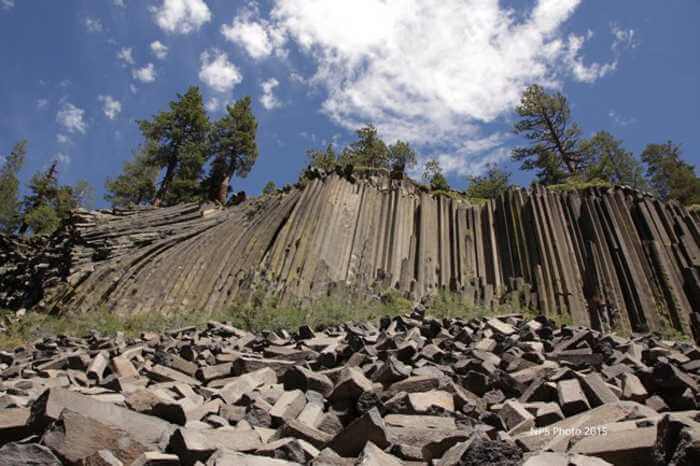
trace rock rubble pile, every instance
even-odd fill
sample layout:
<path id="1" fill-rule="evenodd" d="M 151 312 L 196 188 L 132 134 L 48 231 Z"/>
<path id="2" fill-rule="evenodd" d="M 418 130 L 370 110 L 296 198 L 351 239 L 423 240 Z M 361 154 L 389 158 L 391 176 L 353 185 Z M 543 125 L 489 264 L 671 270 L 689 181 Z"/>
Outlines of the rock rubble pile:
<path id="1" fill-rule="evenodd" d="M 309 464 L 320 466 L 369 465 L 579 465 L 700 465 L 699 352 L 695 346 L 647 335 L 627 339 L 576 326 L 558 327 L 542 316 L 529 321 L 518 315 L 462 320 L 429 318 L 420 307 L 408 315 L 362 323 L 350 323 L 318 330 L 302 327 L 293 333 L 282 331 L 253 334 L 224 323 L 210 322 L 206 329 L 184 328 L 160 334 L 146 332 L 136 339 L 93 335 L 81 338 L 54 335 L 0 355 L 0 465 L 276 465 Z"/>

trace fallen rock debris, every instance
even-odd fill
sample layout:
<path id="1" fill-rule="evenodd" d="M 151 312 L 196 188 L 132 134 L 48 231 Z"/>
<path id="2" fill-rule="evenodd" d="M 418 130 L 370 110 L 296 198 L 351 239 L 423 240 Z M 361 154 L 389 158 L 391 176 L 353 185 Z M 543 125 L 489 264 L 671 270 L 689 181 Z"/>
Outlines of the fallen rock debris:
<path id="1" fill-rule="evenodd" d="M 469 320 L 428 318 L 420 305 L 411 314 L 372 322 L 343 324 L 315 331 L 303 326 L 297 333 L 282 331 L 253 334 L 220 322 L 209 322 L 207 329 L 184 328 L 160 334 L 144 333 L 141 338 L 107 337 L 94 333 L 84 338 L 51 336 L 11 351 L 0 351 L 0 466 L 40 465 L 265 466 L 307 464 L 319 466 L 368 465 L 522 465 L 531 466 L 672 465 L 700 465 L 699 349 L 689 343 L 666 341 L 652 335 L 637 335 L 628 339 L 577 326 L 557 326 L 542 316 L 528 321 L 518 314 Z"/>

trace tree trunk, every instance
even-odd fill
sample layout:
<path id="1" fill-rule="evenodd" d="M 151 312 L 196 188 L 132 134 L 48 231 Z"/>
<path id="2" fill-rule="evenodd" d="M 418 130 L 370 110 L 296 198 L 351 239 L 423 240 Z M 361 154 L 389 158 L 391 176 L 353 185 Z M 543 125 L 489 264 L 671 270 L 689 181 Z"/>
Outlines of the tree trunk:
<path id="1" fill-rule="evenodd" d="M 165 174 L 158 190 L 152 204 L 155 207 L 159 207 L 162 202 L 163 197 L 167 194 L 170 184 L 174 175 L 177 163 L 176 161 L 172 161 L 168 163 Z"/>
<path id="2" fill-rule="evenodd" d="M 218 186 L 216 194 L 216 201 L 220 202 L 221 204 L 225 204 L 228 196 L 229 185 L 230 181 L 230 177 L 228 174 L 224 174 Z"/>

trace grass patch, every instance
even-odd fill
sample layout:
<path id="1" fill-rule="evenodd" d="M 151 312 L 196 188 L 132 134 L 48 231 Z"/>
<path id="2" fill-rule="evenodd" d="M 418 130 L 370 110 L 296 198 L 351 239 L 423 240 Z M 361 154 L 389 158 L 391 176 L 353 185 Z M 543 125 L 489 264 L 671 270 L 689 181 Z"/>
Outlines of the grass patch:
<path id="1" fill-rule="evenodd" d="M 582 180 L 574 178 L 570 178 L 564 183 L 546 186 L 550 190 L 561 192 L 584 190 L 590 188 L 612 187 L 613 185 L 607 181 L 602 179 Z"/>
<path id="2" fill-rule="evenodd" d="M 409 313 L 413 310 L 413 304 L 394 289 L 382 293 L 379 299 L 361 300 L 330 298 L 322 298 L 306 306 L 278 304 L 275 300 L 253 297 L 251 303 L 235 305 L 228 309 L 217 312 L 194 311 L 169 314 L 149 313 L 128 316 L 124 316 L 102 309 L 79 315 L 54 316 L 36 312 L 28 312 L 23 318 L 15 319 L 12 311 L 0 311 L 0 320 L 6 328 L 6 332 L 0 332 L 0 349 L 8 350 L 45 337 L 61 335 L 84 337 L 94 331 L 107 337 L 122 333 L 128 337 L 136 337 L 143 332 L 163 332 L 189 326 L 204 327 L 209 320 L 226 322 L 243 329 L 256 332 L 283 329 L 294 331 L 303 324 L 316 329 L 351 321 L 359 322 L 375 320 L 383 316 L 394 316 Z M 508 305 L 501 306 L 495 310 L 466 303 L 461 295 L 442 291 L 428 305 L 428 315 L 438 318 L 449 318 L 458 317 L 468 319 L 501 314 L 520 313 L 532 318 L 535 313 Z"/>

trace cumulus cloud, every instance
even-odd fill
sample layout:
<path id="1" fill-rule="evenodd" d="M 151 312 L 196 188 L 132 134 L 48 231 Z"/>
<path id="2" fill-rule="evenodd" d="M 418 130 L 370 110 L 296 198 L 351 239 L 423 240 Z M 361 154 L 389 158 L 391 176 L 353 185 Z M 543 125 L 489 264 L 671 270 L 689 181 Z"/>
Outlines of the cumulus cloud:
<path id="1" fill-rule="evenodd" d="M 285 41 L 284 35 L 281 29 L 272 26 L 269 22 L 259 18 L 259 15 L 256 9 L 247 8 L 242 11 L 233 21 L 230 25 L 224 24 L 221 28 L 221 32 L 228 41 L 236 43 L 245 49 L 250 56 L 255 59 L 261 59 L 269 56 L 277 49 L 278 55 L 283 53 L 281 47 Z"/>
<path id="2" fill-rule="evenodd" d="M 36 105 L 37 109 L 41 109 L 39 110 L 46 108 L 49 102 L 48 99 L 42 98 L 41 98 L 36 101 Z"/>
<path id="3" fill-rule="evenodd" d="M 117 58 L 124 63 L 128 65 L 133 65 L 135 62 L 133 58 L 133 50 L 134 49 L 125 47 L 120 49 L 117 53 Z"/>
<path id="4" fill-rule="evenodd" d="M 263 93 L 260 98 L 260 102 L 266 110 L 271 110 L 280 107 L 281 103 L 278 98 L 274 94 L 274 89 L 280 84 L 275 78 L 271 78 L 262 82 L 261 86 Z"/>
<path id="5" fill-rule="evenodd" d="M 8 10 L 14 7 L 15 5 L 15 1 L 13 0 L 0 0 L 0 7 L 3 9 Z"/>
<path id="6" fill-rule="evenodd" d="M 167 57 L 168 51 L 168 47 L 163 44 L 159 41 L 155 41 L 150 44 L 150 48 L 152 52 L 157 59 L 163 60 Z"/>
<path id="7" fill-rule="evenodd" d="M 84 25 L 88 32 L 101 32 L 103 31 L 103 27 L 102 23 L 98 18 L 86 17 L 84 21 Z"/>
<path id="8" fill-rule="evenodd" d="M 265 57 L 293 43 L 315 63 L 315 72 L 306 82 L 326 92 L 322 111 L 341 126 L 351 129 L 373 122 L 387 140 L 402 139 L 418 146 L 424 154 L 454 154 L 447 170 L 457 172 L 478 169 L 473 160 L 500 157 L 499 148 L 507 143 L 507 137 L 484 134 L 485 125 L 500 121 L 511 113 L 526 86 L 535 82 L 550 88 L 561 87 L 566 78 L 591 83 L 613 72 L 619 64 L 615 54 L 610 62 L 597 63 L 584 60 L 583 53 L 588 35 L 565 34 L 563 27 L 580 5 L 581 0 L 535 0 L 529 10 L 516 12 L 496 0 L 358 0 L 354 2 L 331 2 L 319 0 L 275 0 L 269 17 L 261 18 L 254 12 L 244 12 L 221 30 L 227 38 L 242 45 L 253 58 Z M 464 146 L 464 140 L 481 142 L 476 149 Z M 502 145 L 486 148 L 484 141 Z"/>
<path id="9" fill-rule="evenodd" d="M 121 7 L 122 8 L 126 7 L 126 0 L 113 0 L 113 4 L 117 7 Z"/>
<path id="10" fill-rule="evenodd" d="M 67 144 L 71 142 L 69 137 L 63 134 L 59 133 L 56 138 L 58 143 L 61 144 Z"/>
<path id="11" fill-rule="evenodd" d="M 120 102 L 112 97 L 108 95 L 99 95 L 98 99 L 102 104 L 103 108 L 103 112 L 108 119 L 114 120 L 122 110 L 122 106 Z"/>
<path id="12" fill-rule="evenodd" d="M 69 102 L 65 102 L 62 107 L 58 112 L 56 118 L 58 124 L 62 126 L 67 132 L 72 133 L 78 132 L 82 134 L 86 133 L 87 125 L 84 119 L 85 111 L 77 107 Z"/>
<path id="13" fill-rule="evenodd" d="M 155 23 L 163 30 L 172 33 L 187 34 L 200 29 L 203 25 L 211 20 L 211 12 L 205 1 L 201 0 L 163 0 L 162 4 L 158 7 L 154 6 L 151 10 L 154 16 Z"/>
<path id="14" fill-rule="evenodd" d="M 132 70 L 132 74 L 133 78 L 138 80 L 144 83 L 150 83 L 155 81 L 157 75 L 153 63 L 149 63 L 141 68 L 136 69 Z"/>
<path id="15" fill-rule="evenodd" d="M 236 85 L 242 81 L 242 77 L 238 68 L 228 60 L 226 53 L 216 49 L 203 52 L 200 57 L 201 62 L 201 66 L 199 74 L 199 79 L 215 91 L 223 93 L 230 92 Z"/>

